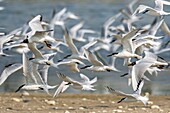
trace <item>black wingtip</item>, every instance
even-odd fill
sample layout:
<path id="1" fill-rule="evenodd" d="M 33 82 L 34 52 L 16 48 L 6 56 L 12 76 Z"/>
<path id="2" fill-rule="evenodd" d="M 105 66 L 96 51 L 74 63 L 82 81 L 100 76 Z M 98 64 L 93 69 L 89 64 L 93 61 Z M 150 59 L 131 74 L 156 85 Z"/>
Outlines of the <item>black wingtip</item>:
<path id="1" fill-rule="evenodd" d="M 122 77 L 123 77 L 129 74 L 130 73 L 126 73 L 122 75 L 119 76 Z"/>
<path id="2" fill-rule="evenodd" d="M 106 56 L 108 57 L 118 54 L 117 52 L 113 53 L 112 53 Z"/>
<path id="3" fill-rule="evenodd" d="M 22 87 L 26 85 L 24 84 L 20 86 L 15 92 L 16 93 L 21 90 Z"/>
<path id="4" fill-rule="evenodd" d="M 121 99 L 116 103 L 121 103 L 122 101 L 126 99 L 126 97 L 125 97 Z"/>
<path id="5" fill-rule="evenodd" d="M 108 86 L 107 85 L 107 89 L 111 92 L 112 91 L 116 91 L 114 89 Z"/>
<path id="6" fill-rule="evenodd" d="M 79 68 L 81 69 L 85 69 L 93 65 L 86 65 L 86 66 Z"/>
<path id="7" fill-rule="evenodd" d="M 7 65 L 4 67 L 6 68 L 11 66 L 15 63 L 12 63 Z"/>

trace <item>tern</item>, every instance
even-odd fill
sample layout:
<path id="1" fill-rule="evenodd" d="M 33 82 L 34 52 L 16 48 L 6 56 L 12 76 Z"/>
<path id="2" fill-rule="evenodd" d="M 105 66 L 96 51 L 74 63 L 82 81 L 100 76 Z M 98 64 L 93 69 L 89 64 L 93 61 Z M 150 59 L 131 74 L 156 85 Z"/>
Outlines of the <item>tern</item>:
<path id="1" fill-rule="evenodd" d="M 82 80 L 81 82 L 80 80 L 80 82 L 73 79 L 63 74 L 59 73 L 58 76 L 59 78 L 63 80 L 63 81 L 59 86 L 55 93 L 54 92 L 54 96 L 53 97 L 57 96 L 61 93 L 65 91 L 70 85 L 74 87 L 73 88 L 81 90 L 93 90 L 91 91 L 97 90 L 92 87 L 94 87 L 93 85 L 96 81 L 97 83 L 97 77 L 96 77 L 91 80 L 86 76 L 84 74 L 80 74 L 80 76 Z"/>
<path id="2" fill-rule="evenodd" d="M 28 44 L 22 43 L 18 44 L 15 44 L 7 46 L 6 46 L 2 49 L 6 50 L 10 50 L 16 53 L 22 54 L 24 50 L 25 54 L 26 53 L 30 51 L 27 45 Z"/>
<path id="3" fill-rule="evenodd" d="M 52 89 L 56 87 L 57 86 L 51 86 L 46 83 L 44 83 L 48 81 L 44 81 L 38 71 L 37 68 L 38 65 L 29 61 L 25 53 L 23 51 L 23 74 L 26 80 L 26 83 L 25 83 L 18 88 L 15 92 L 17 92 L 21 90 L 33 90 L 31 91 L 39 90 L 43 90 L 47 92 L 49 95 L 48 89 Z"/>
<path id="4" fill-rule="evenodd" d="M 121 40 L 121 44 L 123 45 L 123 50 L 122 51 L 117 53 L 115 52 L 108 55 L 108 57 L 111 56 L 123 58 L 130 58 L 135 57 L 139 59 L 141 59 L 141 56 L 138 55 L 134 53 L 133 54 L 134 50 L 132 42 L 132 39 L 136 37 L 138 34 L 139 30 L 138 29 L 134 29 L 136 30 L 133 30 L 124 36 L 122 39 L 120 36 L 118 40 Z"/>
<path id="5" fill-rule="evenodd" d="M 108 86 L 107 87 L 108 91 L 113 94 L 115 94 L 119 96 L 123 96 L 123 98 L 117 102 L 119 103 L 127 99 L 128 98 L 134 98 L 143 102 L 144 105 L 147 105 L 148 103 L 149 97 L 148 96 L 150 95 L 146 94 L 145 96 L 141 96 L 141 92 L 144 82 L 145 81 L 142 81 L 139 86 L 139 89 L 135 91 L 131 94 L 128 94 L 118 90 L 116 90 Z"/>
<path id="6" fill-rule="evenodd" d="M 0 36 L 0 56 L 11 56 L 9 55 L 4 53 L 3 51 L 3 47 L 4 43 L 8 42 L 10 40 L 15 36 L 11 34 L 7 34 L 9 35 Z"/>
<path id="7" fill-rule="evenodd" d="M 141 13 L 150 15 L 155 16 L 160 16 L 169 15 L 170 13 L 170 12 L 165 12 L 163 9 L 163 5 L 170 5 L 170 2 L 162 0 L 155 0 L 155 8 L 150 7 L 145 5 L 139 5 L 135 12 L 134 13 L 134 14 Z"/>
<path id="8" fill-rule="evenodd" d="M 95 55 L 93 55 L 95 54 L 90 51 L 86 49 L 85 50 L 85 54 L 88 60 L 92 65 L 87 65 L 83 67 L 80 68 L 82 69 L 86 69 L 94 71 L 100 71 L 98 72 L 102 71 L 106 71 L 110 72 L 111 71 L 116 71 L 114 70 L 115 68 L 114 67 L 105 65 L 100 61 L 99 61 Z"/>
<path id="9" fill-rule="evenodd" d="M 32 53 L 33 53 L 35 57 L 33 58 L 29 58 L 29 60 L 35 63 L 40 64 L 53 66 L 54 63 L 48 60 L 48 58 L 45 58 L 43 54 L 42 56 L 42 53 L 38 50 L 36 46 L 38 44 L 34 43 L 28 43 L 28 45 L 27 43 L 28 47 Z M 52 54 L 51 54 L 52 56 L 54 55 Z"/>
<path id="10" fill-rule="evenodd" d="M 58 68 L 59 65 L 67 65 L 72 72 L 80 72 L 79 68 L 78 70 L 78 65 L 81 64 L 81 65 L 85 65 L 83 62 L 77 59 L 65 59 L 60 62 L 54 64 L 54 67 Z"/>
<path id="11" fill-rule="evenodd" d="M 55 42 L 55 39 L 49 36 L 48 33 L 54 30 L 45 30 L 42 23 L 42 15 L 38 15 L 32 19 L 28 24 L 31 29 L 31 31 L 26 34 L 26 39 L 23 40 L 23 43 L 27 43 L 38 42 L 42 42 L 46 44 L 48 46 L 49 46 L 47 42 L 49 41 L 51 42 Z"/>
<path id="12" fill-rule="evenodd" d="M 151 66 L 155 66 L 156 67 L 160 65 L 168 65 L 168 63 L 164 62 L 157 61 L 157 59 L 158 57 L 154 54 L 150 52 L 146 51 L 144 51 L 145 55 L 145 56 L 144 58 L 130 64 L 128 66 L 132 65 L 133 66 L 132 69 L 131 73 L 132 79 L 132 87 L 134 91 L 137 89 L 137 85 L 140 80 L 144 78 L 144 74 Z"/>

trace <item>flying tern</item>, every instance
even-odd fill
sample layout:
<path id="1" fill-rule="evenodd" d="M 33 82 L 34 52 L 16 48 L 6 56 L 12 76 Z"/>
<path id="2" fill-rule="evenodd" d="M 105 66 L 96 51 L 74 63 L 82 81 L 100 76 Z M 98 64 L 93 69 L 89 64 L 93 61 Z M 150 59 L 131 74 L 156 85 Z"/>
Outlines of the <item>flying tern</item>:
<path id="1" fill-rule="evenodd" d="M 91 80 L 86 76 L 84 74 L 80 74 L 80 76 L 82 80 L 80 82 L 73 79 L 63 74 L 59 73 L 58 76 L 59 78 L 63 80 L 63 81 L 58 88 L 54 94 L 53 98 L 54 97 L 60 93 L 64 92 L 69 86 L 69 85 L 73 86 L 73 88 L 81 90 L 90 90 L 94 91 L 96 89 L 92 88 L 94 87 L 93 84 L 97 81 L 97 77 L 95 77 L 95 78 Z"/>

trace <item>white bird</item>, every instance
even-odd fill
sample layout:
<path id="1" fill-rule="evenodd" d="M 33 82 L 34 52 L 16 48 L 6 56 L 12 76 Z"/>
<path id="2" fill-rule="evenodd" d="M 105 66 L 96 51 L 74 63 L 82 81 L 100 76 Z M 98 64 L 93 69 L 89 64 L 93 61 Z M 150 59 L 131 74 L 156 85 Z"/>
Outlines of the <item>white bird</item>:
<path id="1" fill-rule="evenodd" d="M 57 86 L 51 86 L 46 83 L 48 81 L 44 81 L 38 71 L 37 67 L 38 65 L 29 61 L 27 58 L 26 54 L 24 52 L 23 55 L 23 74 L 25 78 L 26 82 L 27 83 L 25 83 L 19 87 L 16 91 L 17 92 L 21 90 L 33 90 L 31 91 L 39 90 L 43 90 L 47 92 L 49 95 L 48 89 L 52 89 L 56 87 Z"/>
<path id="2" fill-rule="evenodd" d="M 86 61 L 86 57 L 85 57 L 79 52 L 77 48 L 73 42 L 73 40 L 71 36 L 72 35 L 70 35 L 68 30 L 64 24 L 61 25 L 61 26 L 64 32 L 64 39 L 66 44 L 67 44 L 71 51 L 71 56 L 68 57 L 71 58 L 82 60 L 85 59 Z"/>
<path id="3" fill-rule="evenodd" d="M 124 58 L 124 64 L 129 64 L 131 59 L 131 58 L 135 58 L 139 59 L 143 58 L 141 56 L 135 53 L 134 52 L 133 41 L 131 40 L 135 39 L 138 34 L 140 34 L 138 29 L 134 29 L 136 30 L 133 30 L 126 34 L 126 35 L 122 37 L 120 36 L 116 36 L 117 40 L 113 43 L 119 43 L 123 46 L 123 50 L 119 52 L 114 52 L 106 56 L 108 57 L 113 56 L 113 57 Z"/>
<path id="4" fill-rule="evenodd" d="M 118 38 L 117 36 L 118 40 L 117 38 L 118 42 L 120 40 L 121 45 L 123 46 L 123 50 L 120 52 L 115 52 L 108 55 L 108 57 L 111 56 L 122 58 L 130 58 L 135 57 L 139 59 L 141 59 L 141 56 L 140 56 L 136 54 L 132 52 L 134 52 L 134 48 L 132 43 L 132 39 L 136 37 L 138 34 L 139 30 L 137 29 L 131 31 L 123 37 L 122 38 L 120 37 Z"/>
<path id="5" fill-rule="evenodd" d="M 43 24 L 42 20 L 42 16 L 40 15 L 38 15 L 32 19 L 29 23 L 29 27 L 31 28 L 31 31 L 26 34 L 26 39 L 23 40 L 23 43 L 29 43 L 36 42 L 40 42 L 44 43 L 48 46 L 49 46 L 47 42 L 49 41 L 50 42 L 55 42 L 56 40 L 47 34 L 52 31 L 54 30 L 46 30 L 43 25 L 42 22 Z"/>
<path id="6" fill-rule="evenodd" d="M 42 53 L 37 49 L 36 44 L 37 43 L 28 43 L 28 45 L 27 43 L 28 47 L 32 53 L 33 53 L 35 57 L 33 58 L 29 58 L 29 60 L 37 64 L 40 64 L 53 66 L 55 64 L 53 62 L 48 60 L 48 56 L 46 59 L 44 54 L 43 56 Z M 52 55 L 52 56 L 56 53 L 50 55 Z"/>
<path id="7" fill-rule="evenodd" d="M 16 53 L 22 54 L 24 50 L 25 54 L 26 53 L 30 51 L 27 45 L 28 44 L 22 43 L 18 43 L 20 44 L 14 44 L 7 46 L 6 46 L 2 49 L 6 50 L 10 50 Z"/>
<path id="8" fill-rule="evenodd" d="M 30 20 L 28 24 L 32 31 L 33 32 L 40 31 L 44 31 L 44 29 L 41 23 L 42 21 L 42 15 L 39 15 L 35 16 L 31 21 Z"/>
<path id="9" fill-rule="evenodd" d="M 146 51 L 144 51 L 145 55 L 145 57 L 137 61 L 130 64 L 129 63 L 129 67 L 131 65 L 133 65 L 131 74 L 132 78 L 132 87 L 134 91 L 137 89 L 137 85 L 140 80 L 144 78 L 144 73 L 152 66 L 156 67 L 160 65 L 162 66 L 163 65 L 168 65 L 168 63 L 164 62 L 157 61 L 157 59 L 158 57 L 154 54 L 150 52 Z"/>
<path id="10" fill-rule="evenodd" d="M 5 43 L 11 40 L 12 37 L 13 39 L 14 35 L 13 34 L 9 34 L 9 35 L 0 36 L 0 56 L 10 56 L 6 54 L 3 52 L 3 47 L 4 43 Z"/>
<path id="11" fill-rule="evenodd" d="M 170 12 L 165 12 L 163 9 L 163 5 L 170 5 L 170 2 L 162 0 L 155 0 L 155 7 L 154 8 L 144 5 L 139 5 L 137 9 L 135 10 L 134 14 L 141 13 L 150 15 L 155 16 L 160 16 L 169 15 L 170 13 Z"/>
<path id="12" fill-rule="evenodd" d="M 108 30 L 112 23 L 113 24 L 116 20 L 117 19 L 121 16 L 121 15 L 120 11 L 119 13 L 111 17 L 107 20 L 105 22 L 103 26 L 102 25 L 101 34 L 101 38 L 104 38 L 104 40 L 108 38 L 106 37 L 110 34 L 108 32 L 110 31 Z"/>
<path id="13" fill-rule="evenodd" d="M 69 32 L 70 30 L 70 35 L 74 38 L 76 38 L 78 34 L 78 31 L 83 27 L 84 23 L 83 21 L 75 25 L 71 28 L 70 28 Z"/>
<path id="14" fill-rule="evenodd" d="M 69 86 L 69 85 L 73 86 L 73 88 L 81 90 L 90 90 L 94 91 L 96 89 L 92 88 L 95 87 L 91 84 L 93 84 L 97 81 L 97 77 L 95 77 L 95 78 L 91 80 L 86 76 L 84 74 L 80 74 L 80 76 L 82 80 L 81 82 L 80 80 L 80 82 L 73 79 L 63 74 L 59 73 L 58 76 L 59 78 L 63 80 L 63 81 L 58 88 L 54 94 L 53 98 L 54 97 L 57 95 L 58 97 L 58 94 L 64 92 Z"/>
<path id="15" fill-rule="evenodd" d="M 56 24 L 59 23 L 64 23 L 65 21 L 70 19 L 75 20 L 79 19 L 81 18 L 77 16 L 73 13 L 69 11 L 67 11 L 67 8 L 63 8 L 62 10 L 57 13 L 56 14 L 55 9 L 53 13 L 53 17 L 50 22 L 50 29 L 54 29 Z M 52 31 L 51 33 L 50 31 L 50 36 L 52 36 L 53 37 L 54 35 L 54 31 Z"/>
<path id="16" fill-rule="evenodd" d="M 59 62 L 54 64 L 54 67 L 58 68 L 58 66 L 63 65 L 67 65 L 72 72 L 80 72 L 79 68 L 78 70 L 78 65 L 81 65 L 79 64 L 84 65 L 85 65 L 83 62 L 77 59 L 65 59 Z"/>
<path id="17" fill-rule="evenodd" d="M 141 91 L 144 84 L 144 81 L 142 80 L 139 85 L 139 86 L 138 90 L 134 91 L 132 94 L 128 94 L 121 91 L 112 89 L 112 88 L 107 86 L 108 91 L 113 94 L 115 94 L 119 96 L 123 96 L 123 98 L 117 102 L 119 103 L 127 99 L 128 98 L 134 98 L 143 102 L 144 105 L 147 105 L 148 104 L 149 96 L 147 93 L 145 96 L 141 96 Z"/>
<path id="18" fill-rule="evenodd" d="M 79 68 L 82 69 L 86 69 L 94 71 L 109 71 L 107 72 L 113 71 L 117 71 L 113 69 L 115 69 L 115 68 L 111 66 L 104 65 L 102 62 L 98 60 L 96 56 L 94 55 L 95 54 L 90 51 L 86 49 L 85 50 L 85 54 L 88 60 L 92 65 L 87 65 L 83 67 Z"/>

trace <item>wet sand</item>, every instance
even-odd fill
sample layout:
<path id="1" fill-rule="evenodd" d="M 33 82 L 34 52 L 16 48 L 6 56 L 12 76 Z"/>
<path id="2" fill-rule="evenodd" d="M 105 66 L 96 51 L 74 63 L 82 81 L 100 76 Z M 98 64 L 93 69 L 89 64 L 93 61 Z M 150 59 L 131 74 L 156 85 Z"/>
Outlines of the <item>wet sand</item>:
<path id="1" fill-rule="evenodd" d="M 57 97 L 53 98 L 53 97 L 46 94 L 38 93 L 29 93 L 31 94 L 23 93 L 25 94 L 19 93 L 0 93 L 0 113 L 117 113 L 121 112 L 136 113 L 161 113 L 159 112 L 166 113 L 170 112 L 170 96 L 150 96 L 150 98 L 149 105 L 145 106 L 141 102 L 135 101 L 130 100 L 125 102 L 119 103 L 115 103 L 122 97 L 120 97 L 110 94 L 62 94 Z"/>

